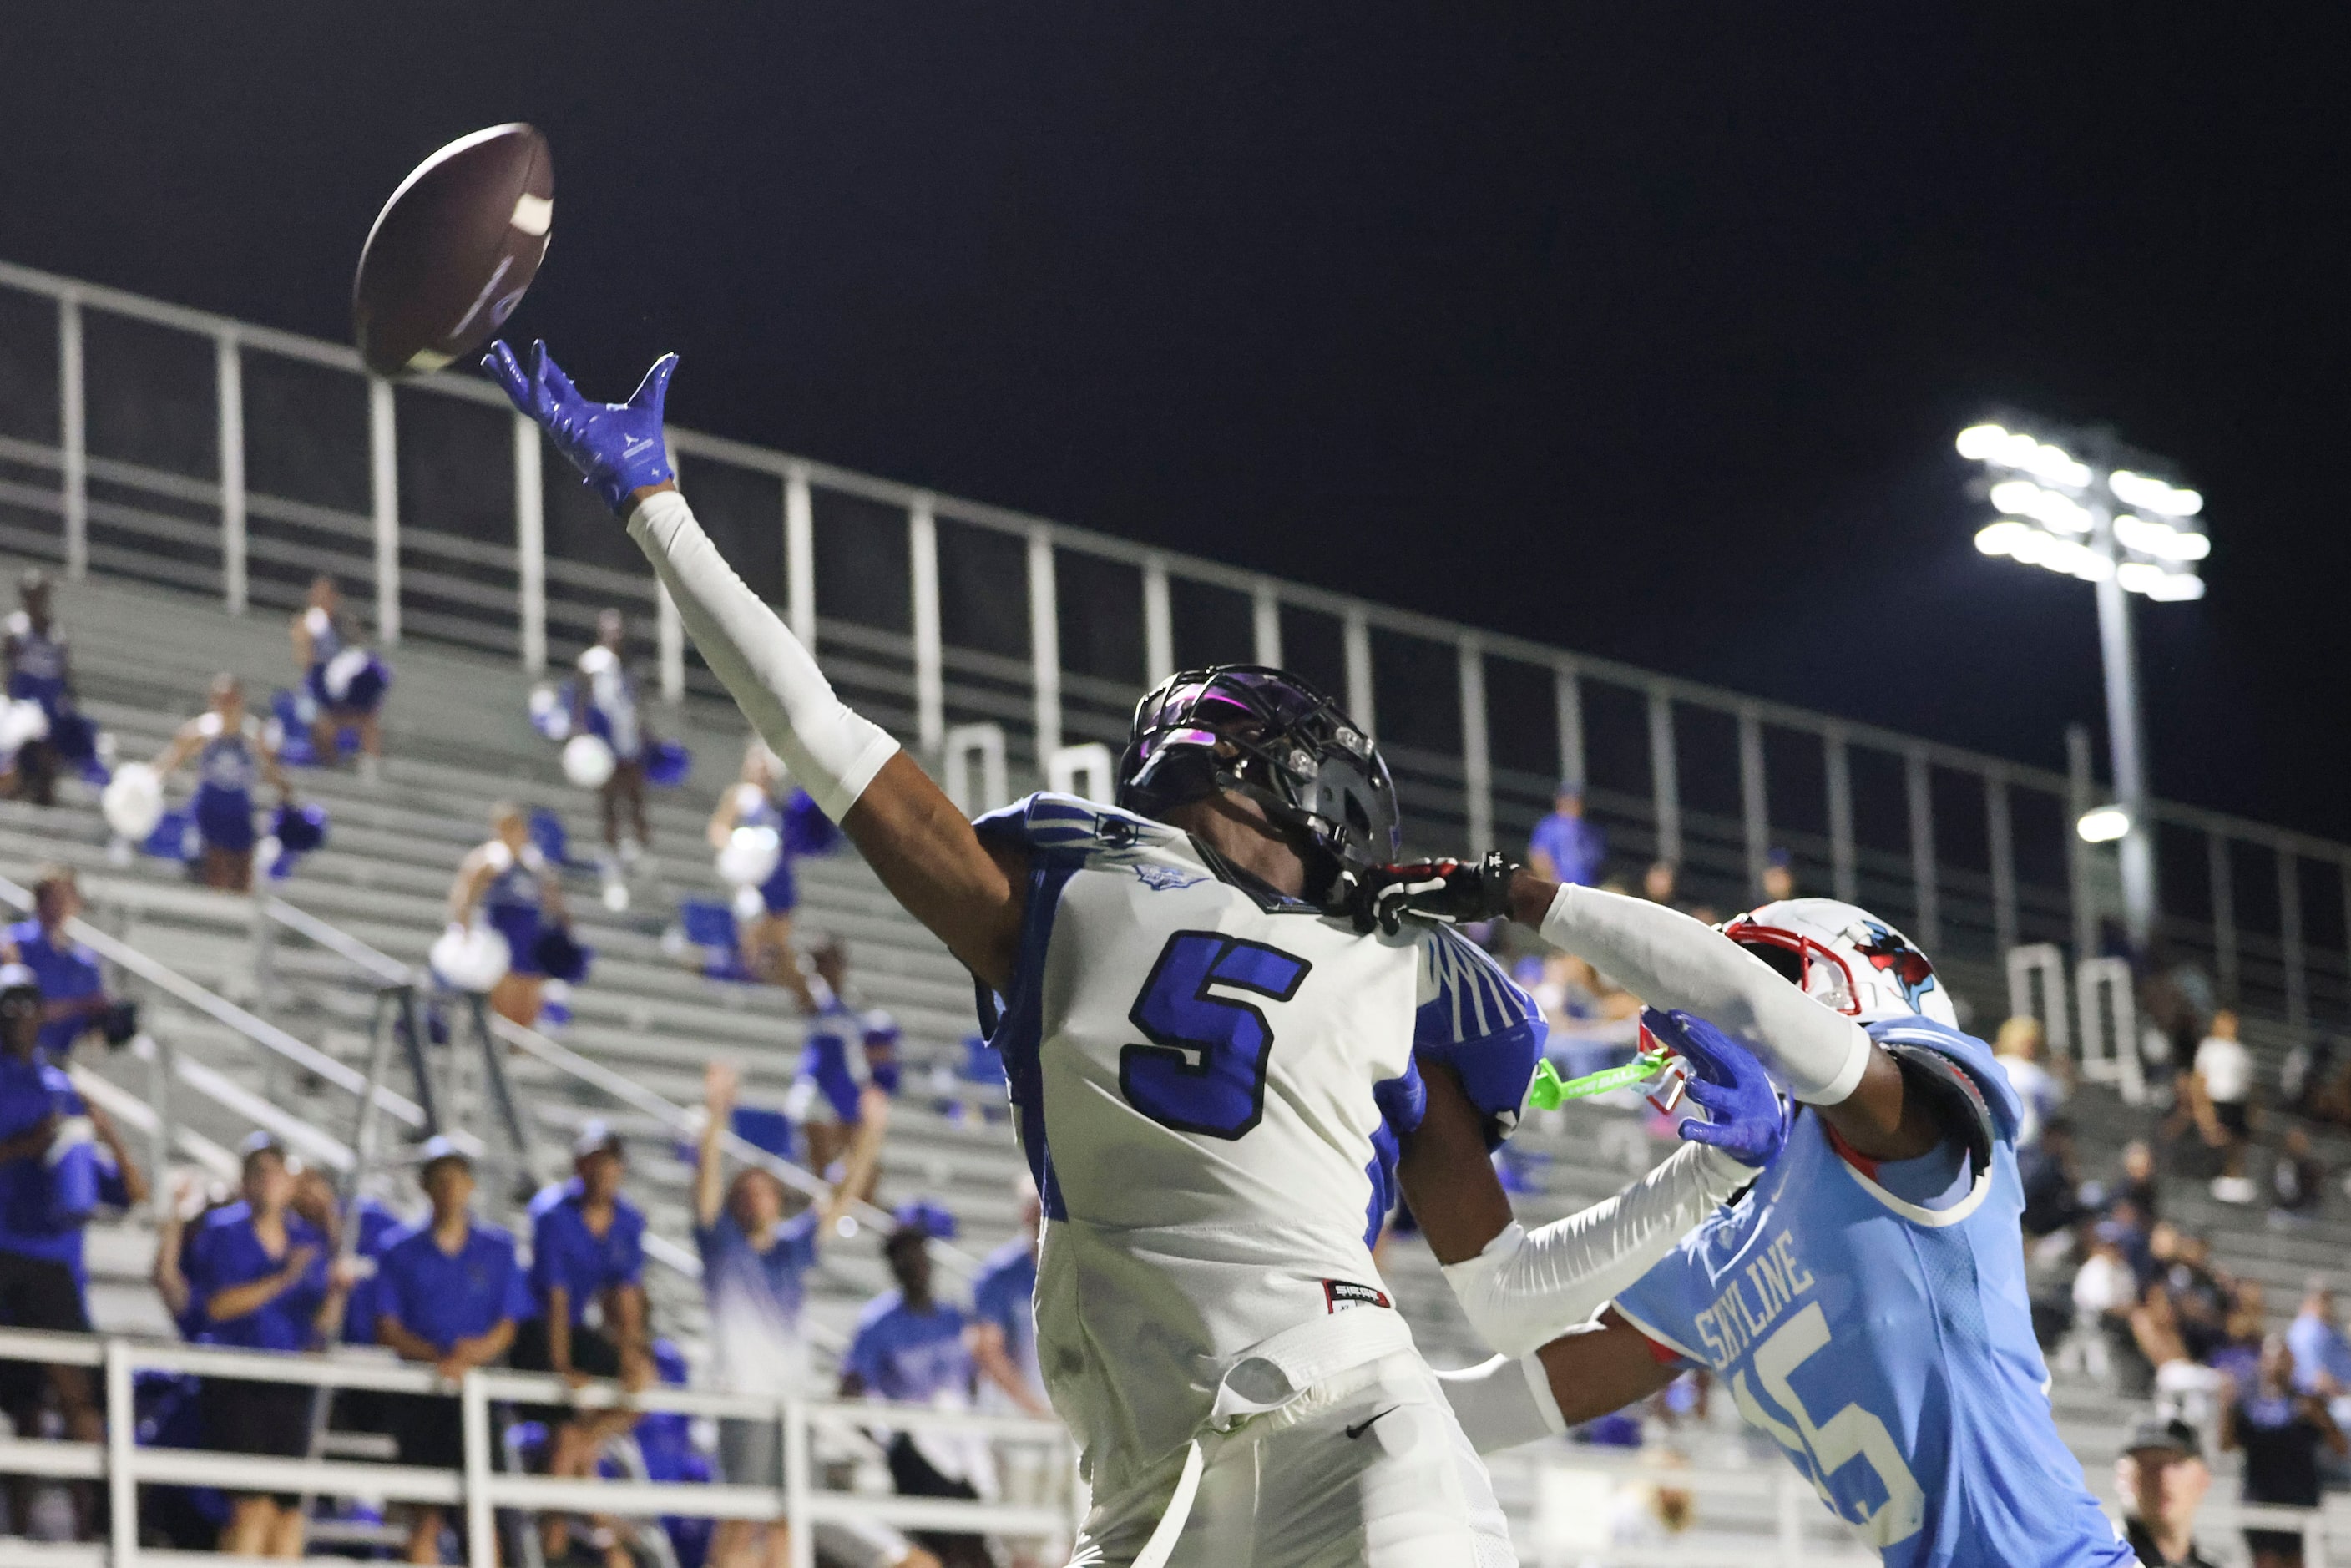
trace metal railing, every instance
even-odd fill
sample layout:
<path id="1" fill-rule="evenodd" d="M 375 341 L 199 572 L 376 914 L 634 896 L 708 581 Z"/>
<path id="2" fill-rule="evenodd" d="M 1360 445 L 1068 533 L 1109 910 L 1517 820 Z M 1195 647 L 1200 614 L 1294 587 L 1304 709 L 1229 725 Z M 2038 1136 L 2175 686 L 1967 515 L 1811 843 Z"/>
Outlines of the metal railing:
<path id="1" fill-rule="evenodd" d="M 1989 963 L 2015 944 L 2053 940 L 2092 956 L 2120 904 L 2110 850 L 2079 843 L 2070 826 L 2099 797 L 2083 736 L 2058 773 L 889 482 L 738 441 L 674 428 L 680 473 L 714 538 L 813 646 L 848 697 L 934 758 L 960 727 L 994 726 L 1015 784 L 1042 781 L 1071 743 L 1115 742 L 1142 686 L 1182 664 L 1237 658 L 1285 663 L 1337 692 L 1383 739 L 1417 837 L 1434 850 L 1521 842 L 1561 779 L 1579 782 L 1628 873 L 1653 857 L 1681 863 L 1685 896 L 1728 910 L 1753 897 L 1771 850 L 1788 849 L 1799 883 L 1876 907 L 1935 952 Z M 384 643 L 423 636 L 547 667 L 551 645 L 589 638 L 596 608 L 615 603 L 652 621 L 665 695 L 716 692 L 648 569 L 576 486 L 549 477 L 538 432 L 482 380 L 445 372 L 393 384 L 365 376 L 351 349 L 1 263 L 0 549 L 214 594 L 230 612 L 297 606 L 312 571 L 336 571 Z M 2166 947 L 2211 972 L 2221 995 L 2295 1030 L 2351 1019 L 2350 846 L 2216 813 L 2158 805 Z"/>
<path id="2" fill-rule="evenodd" d="M 497 1563 L 496 1513 L 502 1509 L 632 1517 L 674 1516 L 791 1521 L 793 1568 L 813 1568 L 812 1524 L 864 1521 L 901 1528 L 1036 1537 L 1066 1536 L 1074 1525 L 1072 1508 L 866 1495 L 821 1488 L 811 1455 L 815 1431 L 874 1427 L 958 1432 L 1071 1454 L 1068 1435 L 1056 1422 L 926 1406 L 722 1395 L 657 1385 L 631 1393 L 608 1381 L 574 1385 L 557 1376 L 475 1368 L 453 1385 L 430 1368 L 357 1354 L 271 1354 L 79 1334 L 0 1329 L 0 1360 L 102 1368 L 106 1437 L 102 1443 L 0 1438 L 0 1473 L 105 1482 L 109 1561 L 114 1568 L 170 1560 L 218 1561 L 217 1557 L 141 1549 L 136 1490 L 142 1485 L 178 1485 L 334 1497 L 351 1496 L 463 1509 L 468 1563 Z M 461 1403 L 464 1467 L 460 1472 L 349 1460 L 299 1459 L 137 1445 L 132 1378 L 143 1370 L 301 1385 L 455 1397 Z M 784 1486 L 569 1479 L 497 1473 L 491 1423 L 492 1404 L 520 1401 L 583 1409 L 613 1407 L 779 1424 L 784 1458 Z"/>

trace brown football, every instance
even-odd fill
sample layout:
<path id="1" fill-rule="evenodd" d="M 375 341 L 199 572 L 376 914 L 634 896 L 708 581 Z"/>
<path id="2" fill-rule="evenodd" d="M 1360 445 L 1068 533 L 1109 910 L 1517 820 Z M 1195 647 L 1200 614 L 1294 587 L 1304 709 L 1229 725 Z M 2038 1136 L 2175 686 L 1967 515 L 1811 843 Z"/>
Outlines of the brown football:
<path id="1" fill-rule="evenodd" d="M 501 326 L 527 291 L 544 256 L 551 232 L 553 178 L 546 138 L 528 124 L 512 123 L 486 129 L 444 145 L 406 177 L 379 214 L 363 248 L 352 292 L 356 345 L 370 370 L 383 376 L 435 370 L 474 351 Z"/>

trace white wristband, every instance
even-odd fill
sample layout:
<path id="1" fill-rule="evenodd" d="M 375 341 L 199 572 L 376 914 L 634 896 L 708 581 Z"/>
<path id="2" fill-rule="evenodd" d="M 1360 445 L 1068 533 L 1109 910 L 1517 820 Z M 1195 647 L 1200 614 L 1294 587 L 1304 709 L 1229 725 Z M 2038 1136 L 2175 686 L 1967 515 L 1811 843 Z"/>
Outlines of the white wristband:
<path id="1" fill-rule="evenodd" d="M 1849 1097 L 1858 1084 L 1874 1047 L 1858 1024 L 1815 1001 L 1715 929 L 1662 904 L 1574 884 L 1562 884 L 1538 928 L 1545 941 L 1583 957 L 1652 1007 L 1693 1013 L 1766 1051 L 1797 1099 L 1812 1104 L 1834 1104 Z"/>
<path id="2" fill-rule="evenodd" d="M 666 586 L 695 645 L 754 727 L 827 816 L 837 824 L 899 747 L 884 731 L 841 703 L 807 649 L 768 605 L 744 584 L 698 525 L 683 496 L 668 490 L 648 497 L 631 514 L 627 528 Z"/>
<path id="3" fill-rule="evenodd" d="M 1709 1145 L 1687 1144 L 1638 1181 L 1608 1199 L 1529 1233 L 1514 1220 L 1475 1258 L 1443 1267 L 1443 1272 L 1470 1323 L 1494 1349 L 1508 1356 L 1522 1356 L 1589 1319 L 1602 1306 L 1646 1272 L 1687 1233 L 1758 1174 Z"/>

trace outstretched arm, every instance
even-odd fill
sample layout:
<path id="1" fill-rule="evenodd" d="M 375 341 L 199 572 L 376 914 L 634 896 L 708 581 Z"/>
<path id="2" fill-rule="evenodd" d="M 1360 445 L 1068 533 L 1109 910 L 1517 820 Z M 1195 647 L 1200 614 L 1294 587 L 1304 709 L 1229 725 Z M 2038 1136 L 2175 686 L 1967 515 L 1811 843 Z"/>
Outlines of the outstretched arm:
<path id="1" fill-rule="evenodd" d="M 1681 913 L 1649 901 L 1544 878 L 1494 853 L 1476 862 L 1440 861 L 1377 869 L 1358 879 L 1348 898 L 1359 924 L 1393 925 L 1406 917 L 1469 921 L 1505 915 L 1536 929 L 1547 942 L 1587 960 L 1652 1007 L 1696 1015 L 1757 1046 L 1776 1065 L 1795 1099 L 1813 1105 L 1855 1151 L 1871 1158 L 1899 1159 L 1924 1154 L 1942 1136 L 1929 1105 L 1905 1092 L 1902 1071 L 1855 1021 L 1815 1001 L 1721 933 Z"/>
<path id="2" fill-rule="evenodd" d="M 1017 852 L 985 846 L 967 820 L 884 731 L 841 703 L 806 647 L 728 566 L 678 492 L 664 450 L 661 408 L 675 356 L 658 361 L 628 404 L 595 404 L 583 400 L 538 345 L 528 372 L 501 342 L 484 361 L 518 407 L 540 424 L 626 524 L 666 586 L 701 653 L 752 724 L 822 809 L 852 838 L 893 896 L 981 979 L 1000 989 L 1010 983 L 1025 890 L 1025 861 Z"/>
<path id="3" fill-rule="evenodd" d="M 1405 1144 L 1398 1176 L 1466 1317 L 1491 1346 L 1508 1355 L 1524 1354 L 1585 1321 L 1605 1301 L 1646 1273 L 1683 1238 L 1768 1165 L 1784 1137 L 1785 1119 L 1767 1080 L 1753 1059 L 1698 1020 L 1660 1019 L 1656 1027 L 1675 1031 L 1673 1042 L 1697 1070 L 1689 1088 L 1710 1119 L 1686 1118 L 1679 1130 L 1691 1142 L 1622 1192 L 1529 1233 L 1513 1218 L 1484 1152 L 1480 1120 L 1447 1068 L 1426 1069 L 1427 1113 Z"/>
<path id="4" fill-rule="evenodd" d="M 1646 1338 L 1610 1309 L 1594 1321 L 1550 1341 L 1532 1354 L 1513 1359 L 1498 1356 L 1473 1368 L 1437 1375 L 1473 1448 L 1482 1456 L 1561 1434 L 1567 1428 L 1623 1407 L 1666 1387 L 1679 1373 L 1675 1359 L 1660 1359 Z"/>

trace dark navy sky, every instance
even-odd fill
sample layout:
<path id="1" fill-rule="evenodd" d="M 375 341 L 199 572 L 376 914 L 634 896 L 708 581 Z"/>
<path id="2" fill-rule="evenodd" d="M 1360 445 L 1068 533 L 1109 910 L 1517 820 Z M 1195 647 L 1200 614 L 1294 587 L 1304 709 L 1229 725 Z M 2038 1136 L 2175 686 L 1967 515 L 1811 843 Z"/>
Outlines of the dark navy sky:
<path id="1" fill-rule="evenodd" d="M 2102 716 L 2089 588 L 1977 553 L 1952 432 L 1992 402 L 2112 425 L 2205 491 L 2215 545 L 2204 602 L 2140 608 L 2157 788 L 2165 795 L 2351 838 L 2346 394 L 2346 15 L 2335 6 L 2016 5 L 1732 7 L 883 5 L 75 5 L 12 15 L 0 101 L 0 256 L 326 337 L 347 332 L 350 267 L 382 195 L 425 152 L 482 123 L 528 118 L 553 140 L 559 196 L 551 259 L 514 326 L 549 337 L 586 385 L 619 395 L 659 350 L 685 354 L 671 405 L 679 421 L 987 500 L 2032 760 L 2060 764 L 2064 725 Z"/>

